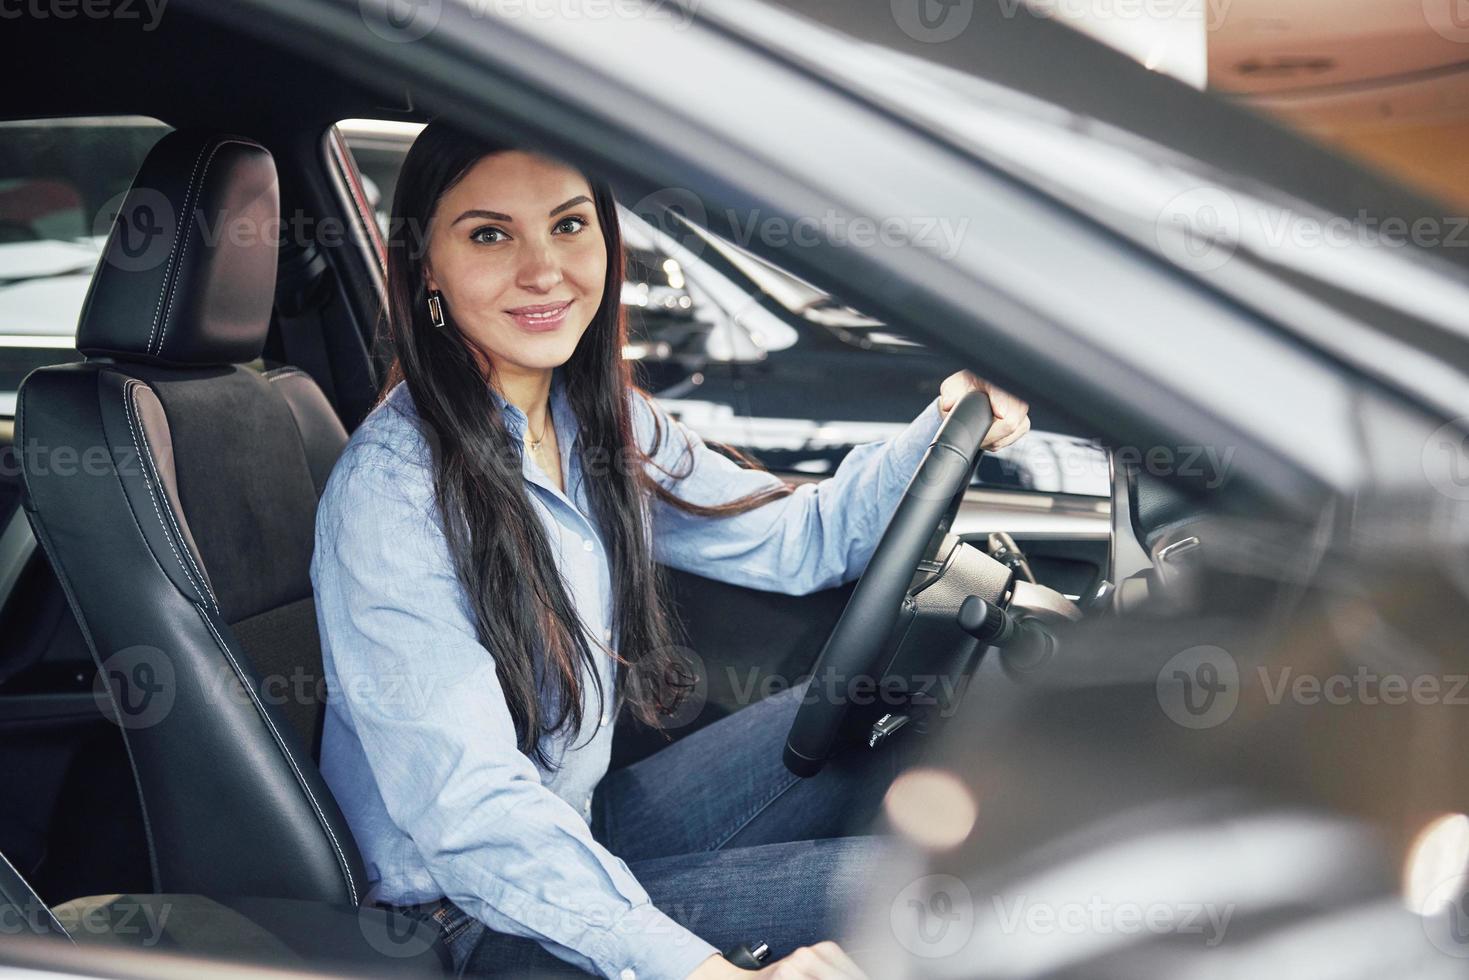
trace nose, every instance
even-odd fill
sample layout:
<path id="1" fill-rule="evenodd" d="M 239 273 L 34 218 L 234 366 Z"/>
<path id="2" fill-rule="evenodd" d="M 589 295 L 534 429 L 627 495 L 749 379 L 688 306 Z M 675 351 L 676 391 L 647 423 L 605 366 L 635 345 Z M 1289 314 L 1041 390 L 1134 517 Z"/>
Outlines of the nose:
<path id="1" fill-rule="evenodd" d="M 547 292 L 561 283 L 563 278 L 561 268 L 549 241 L 544 242 L 529 242 L 522 248 L 521 261 L 518 270 L 517 285 L 524 289 L 535 292 Z"/>

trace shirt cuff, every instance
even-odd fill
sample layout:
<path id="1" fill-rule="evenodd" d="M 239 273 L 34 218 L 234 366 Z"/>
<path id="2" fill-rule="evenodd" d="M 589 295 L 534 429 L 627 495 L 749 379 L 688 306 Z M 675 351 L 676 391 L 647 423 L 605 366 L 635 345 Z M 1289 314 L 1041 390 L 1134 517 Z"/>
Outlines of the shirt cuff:
<path id="1" fill-rule="evenodd" d="M 600 965 L 607 980 L 684 980 L 711 955 L 721 955 L 719 950 L 654 906 L 647 904 L 631 909 L 612 929 L 621 941 L 622 955 Z"/>

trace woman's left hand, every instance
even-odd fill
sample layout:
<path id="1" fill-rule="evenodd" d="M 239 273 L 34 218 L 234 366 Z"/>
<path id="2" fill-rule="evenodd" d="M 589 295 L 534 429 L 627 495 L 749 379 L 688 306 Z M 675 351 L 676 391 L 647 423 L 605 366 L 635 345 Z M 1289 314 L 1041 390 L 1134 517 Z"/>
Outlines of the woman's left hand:
<path id="1" fill-rule="evenodd" d="M 940 410 L 944 415 L 970 390 L 984 391 L 988 396 L 994 417 L 994 423 L 987 434 L 982 447 L 986 450 L 996 450 L 1012 444 L 1030 431 L 1029 406 L 1025 401 L 976 376 L 970 371 L 965 370 L 954 373 L 942 382 L 940 393 Z"/>

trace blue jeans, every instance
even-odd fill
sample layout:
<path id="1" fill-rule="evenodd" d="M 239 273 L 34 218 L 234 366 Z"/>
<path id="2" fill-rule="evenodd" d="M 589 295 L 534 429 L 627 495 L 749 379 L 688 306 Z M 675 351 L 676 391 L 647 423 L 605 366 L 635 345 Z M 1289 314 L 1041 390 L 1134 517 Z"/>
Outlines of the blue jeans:
<path id="1" fill-rule="evenodd" d="M 625 861 L 657 907 L 718 948 L 764 941 L 778 959 L 797 947 L 832 938 L 854 953 L 863 943 L 843 934 L 848 913 L 871 887 L 871 874 L 897 845 L 883 836 L 865 835 L 879 814 L 883 794 L 910 756 L 916 736 L 895 738 L 876 753 L 853 747 L 838 755 L 815 777 L 803 780 L 786 771 L 781 758 L 786 736 L 805 689 L 804 683 L 744 708 L 603 779 L 594 794 L 591 829 L 597 840 Z M 446 898 L 402 911 L 436 922 L 445 932 L 459 976 L 585 976 L 532 940 L 493 932 Z"/>

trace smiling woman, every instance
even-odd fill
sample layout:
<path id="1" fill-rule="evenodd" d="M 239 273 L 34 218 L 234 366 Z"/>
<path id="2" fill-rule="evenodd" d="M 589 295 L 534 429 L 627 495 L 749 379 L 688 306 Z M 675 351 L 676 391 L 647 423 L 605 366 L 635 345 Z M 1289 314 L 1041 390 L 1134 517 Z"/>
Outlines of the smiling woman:
<path id="1" fill-rule="evenodd" d="M 958 373 L 897 438 L 855 447 L 830 479 L 798 487 L 711 449 L 632 384 L 620 298 L 624 264 L 616 206 L 608 187 L 551 158 L 485 142 L 434 121 L 417 138 L 397 179 L 388 249 L 389 324 L 396 358 L 382 402 L 354 434 L 321 498 L 312 571 L 330 697 L 320 764 L 380 885 L 377 899 L 444 922 L 460 972 L 556 967 L 563 960 L 610 977 L 715 977 L 734 970 L 717 949 L 757 938 L 812 965 L 811 977 L 850 976 L 855 967 L 829 937 L 853 895 L 841 869 L 872 860 L 884 845 L 850 835 L 874 812 L 897 766 L 838 761 L 824 777 L 800 782 L 781 768 L 778 743 L 800 698 L 770 698 L 606 779 L 614 718 L 621 706 L 655 728 L 674 718 L 698 679 L 678 646 L 654 562 L 749 587 L 802 595 L 858 576 L 949 404 L 981 381 Z M 406 712 L 370 695 L 379 679 L 407 672 L 434 692 L 427 706 Z M 1019 438 L 1027 426 L 1024 402 L 999 396 L 995 443 Z M 738 864 L 748 884 L 706 891 Z"/>

